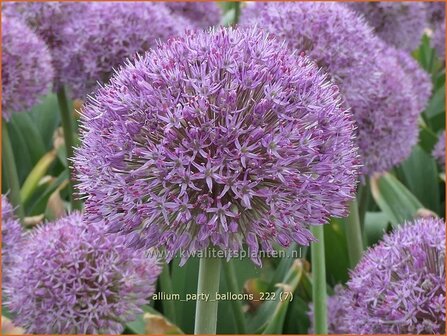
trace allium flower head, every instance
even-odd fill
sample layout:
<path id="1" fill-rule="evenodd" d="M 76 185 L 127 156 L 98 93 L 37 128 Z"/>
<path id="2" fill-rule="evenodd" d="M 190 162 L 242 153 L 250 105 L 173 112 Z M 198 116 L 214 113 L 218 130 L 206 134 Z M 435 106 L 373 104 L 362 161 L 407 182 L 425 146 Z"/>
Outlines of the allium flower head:
<path id="1" fill-rule="evenodd" d="M 190 33 L 172 40 L 124 67 L 85 107 L 83 122 L 83 144 L 75 158 L 81 190 L 86 196 L 86 208 L 91 217 L 104 218 L 112 231 L 133 232 L 133 244 L 163 247 L 172 254 L 181 249 L 192 252 L 214 245 L 229 251 L 238 251 L 246 242 L 253 256 L 260 249 L 271 250 L 273 241 L 287 247 L 292 241 L 307 245 L 313 238 L 307 226 L 326 223 L 328 216 L 346 216 L 346 203 L 352 196 L 356 186 L 357 156 L 353 140 L 353 125 L 350 114 L 340 106 L 338 88 L 327 80 L 318 68 L 306 58 L 291 55 L 288 50 L 266 34 L 255 29 L 237 30 L 221 28 L 214 31 Z M 260 263 L 255 255 L 253 261 Z"/>
<path id="2" fill-rule="evenodd" d="M 444 23 L 438 25 L 434 32 L 433 41 L 433 46 L 436 50 L 438 55 L 441 59 L 445 60 L 446 47 L 445 46 L 445 22 L 442 22 Z"/>
<path id="3" fill-rule="evenodd" d="M 428 27 L 427 18 L 426 5 L 421 2 L 351 2 L 346 4 L 351 8 L 365 16 L 366 20 L 374 29 L 378 36 L 386 42 L 398 48 L 410 52 L 418 47 L 424 32 L 424 29 Z"/>
<path id="4" fill-rule="evenodd" d="M 73 21 L 78 20 L 84 13 L 88 7 L 88 3 L 52 1 L 50 2 L 8 2 L 2 4 L 2 13 L 20 18 L 30 27 L 34 30 L 39 37 L 44 40 L 51 52 L 53 64 L 55 72 L 53 89 L 57 90 L 60 86 L 61 82 L 61 72 L 63 72 L 62 65 L 67 59 L 71 57 L 71 53 L 62 48 L 65 44 L 74 49 L 76 46 L 73 40 L 63 34 L 66 25 Z"/>
<path id="5" fill-rule="evenodd" d="M 22 227 L 18 219 L 14 215 L 14 210 L 12 206 L 5 195 L 2 195 L 1 201 L 2 215 L 2 271 L 3 269 L 2 277 L 2 281 L 4 286 L 7 279 L 5 275 L 7 271 L 10 267 L 15 257 L 16 252 L 21 249 L 21 241 L 23 232 Z"/>
<path id="6" fill-rule="evenodd" d="M 38 103 L 40 98 L 50 90 L 53 78 L 53 69 L 51 63 L 51 56 L 45 44 L 36 34 L 17 18 L 2 16 L 2 115 L 8 120 L 13 112 L 22 112 L 27 110 L 37 103 Z"/>
<path id="7" fill-rule="evenodd" d="M 446 143 L 445 131 L 443 131 L 439 136 L 438 141 L 432 153 L 433 156 L 444 169 L 445 169 L 445 141 Z"/>
<path id="8" fill-rule="evenodd" d="M 345 290 L 342 285 L 338 285 L 334 287 L 334 295 L 327 297 L 327 312 L 328 330 L 328 334 L 348 334 L 349 330 L 345 324 L 346 307 L 346 303 L 344 299 L 344 294 Z M 310 310 L 308 314 L 311 323 L 311 327 L 309 329 L 309 334 L 314 334 L 313 318 L 314 316 L 314 307 L 312 302 L 309 306 Z"/>
<path id="9" fill-rule="evenodd" d="M 143 255 L 138 251 L 125 247 L 123 237 L 116 235 L 105 235 L 100 225 L 92 224 L 85 221 L 80 214 L 75 213 L 54 223 L 49 223 L 36 229 L 28 236 L 19 256 L 10 273 L 12 281 L 5 287 L 5 293 L 8 298 L 7 305 L 10 311 L 16 316 L 13 321 L 16 325 L 25 328 L 27 333 L 48 334 L 74 334 L 121 333 L 123 329 L 122 323 L 128 322 L 141 312 L 140 307 L 154 291 L 154 284 L 161 269 L 153 257 Z"/>
<path id="10" fill-rule="evenodd" d="M 88 8 L 80 19 L 72 22 L 65 28 L 65 33 L 69 40 L 73 40 L 77 49 L 73 51 L 74 46 L 66 44 L 67 53 L 72 53 L 72 57 L 65 59 L 69 62 L 64 63 L 64 81 L 72 88 L 74 97 L 83 98 L 97 88 L 97 82 L 106 82 L 112 75 L 115 69 L 119 68 L 128 58 L 133 57 L 138 53 L 142 53 L 156 46 L 157 42 L 166 40 L 170 37 L 180 34 L 189 26 L 187 20 L 170 14 L 168 9 L 160 3 L 130 2 L 99 2 L 90 4 Z"/>
<path id="11" fill-rule="evenodd" d="M 420 105 L 425 107 L 427 94 L 426 79 L 419 71 L 411 75 L 424 80 L 416 85 L 421 92 L 413 93 L 411 82 L 394 56 L 391 56 L 391 49 L 385 52 L 386 47 L 382 41 L 375 37 L 371 30 L 361 17 L 342 4 L 322 2 L 298 2 L 296 3 L 256 3 L 246 8 L 241 21 L 243 25 L 256 25 L 285 41 L 289 47 L 296 52 L 304 52 L 329 72 L 338 84 L 347 104 L 351 108 L 358 127 L 358 142 L 363 169 L 362 173 L 367 175 L 388 170 L 408 156 L 416 139 L 417 125 L 416 121 L 418 112 L 423 110 L 416 107 L 414 95 L 420 98 Z M 411 60 L 405 60 L 405 69 L 411 70 L 420 69 Z"/>
<path id="12" fill-rule="evenodd" d="M 217 25 L 219 23 L 221 15 L 221 10 L 215 2 L 165 2 L 166 6 L 173 12 L 171 13 L 182 16 L 191 21 L 194 26 L 200 28 L 206 28 Z"/>
<path id="13" fill-rule="evenodd" d="M 351 275 L 345 295 L 346 312 L 344 325 L 349 327 L 349 333 L 366 334 L 445 334 L 445 297 L 446 293 L 445 280 L 445 223 L 442 219 L 426 218 L 416 220 L 401 227 L 394 232 L 385 236 L 382 242 L 368 250 Z"/>

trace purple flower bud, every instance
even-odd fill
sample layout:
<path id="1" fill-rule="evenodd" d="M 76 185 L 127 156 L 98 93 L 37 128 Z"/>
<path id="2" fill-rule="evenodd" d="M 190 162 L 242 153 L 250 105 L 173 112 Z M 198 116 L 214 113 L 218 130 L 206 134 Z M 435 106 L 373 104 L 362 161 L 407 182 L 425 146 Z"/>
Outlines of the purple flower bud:
<path id="1" fill-rule="evenodd" d="M 444 131 L 438 136 L 438 141 L 432 153 L 433 156 L 441 166 L 444 170 L 445 168 L 445 142 L 446 142 L 445 131 Z"/>

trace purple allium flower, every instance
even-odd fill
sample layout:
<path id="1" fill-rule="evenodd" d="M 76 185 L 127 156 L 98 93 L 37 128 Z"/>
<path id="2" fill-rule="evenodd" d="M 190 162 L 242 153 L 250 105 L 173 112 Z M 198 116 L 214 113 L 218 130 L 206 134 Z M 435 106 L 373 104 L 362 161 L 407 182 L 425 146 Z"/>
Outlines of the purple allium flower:
<path id="1" fill-rule="evenodd" d="M 385 236 L 379 244 L 368 250 L 352 273 L 344 299 L 346 303 L 345 325 L 350 329 L 348 333 L 366 334 L 445 334 L 445 320 L 446 316 L 445 305 L 446 288 L 445 283 L 446 276 L 445 269 L 445 224 L 443 220 L 433 218 L 417 219 L 412 223 L 407 223 L 392 233 Z"/>
<path id="2" fill-rule="evenodd" d="M 416 108 L 414 95 L 420 96 L 421 104 L 425 106 L 426 92 L 425 82 L 419 83 L 423 92 L 413 94 L 409 79 L 399 64 L 383 54 L 391 54 L 391 51 L 384 52 L 385 46 L 383 42 L 374 36 L 371 30 L 361 17 L 342 4 L 319 2 L 300 2 L 296 3 L 258 3 L 248 6 L 243 14 L 241 21 L 243 25 L 257 25 L 286 42 L 289 47 L 296 52 L 305 52 L 321 66 L 327 69 L 339 86 L 347 104 L 351 108 L 358 126 L 358 142 L 363 166 L 363 173 L 368 175 L 388 170 L 408 156 L 416 139 L 417 131 L 417 114 L 423 110 Z M 405 65 L 409 70 L 416 66 L 408 60 Z M 417 80 L 424 78 L 422 74 L 417 73 Z"/>
<path id="3" fill-rule="evenodd" d="M 349 329 L 345 325 L 344 317 L 345 318 L 347 308 L 345 304 L 344 294 L 345 290 L 342 285 L 338 285 L 334 287 L 334 295 L 327 297 L 327 312 L 328 330 L 328 334 L 345 334 L 349 333 Z M 314 307 L 312 302 L 309 306 L 310 309 L 308 313 L 309 318 L 311 323 L 311 327 L 309 329 L 309 334 L 314 334 L 313 318 L 314 314 Z"/>
<path id="4" fill-rule="evenodd" d="M 424 111 L 428 104 L 431 96 L 432 90 L 432 82 L 431 77 L 420 65 L 411 55 L 404 51 L 396 49 L 392 47 L 387 47 L 391 50 L 388 51 L 396 56 L 400 65 L 407 75 L 411 81 L 412 91 L 415 96 L 417 106 L 416 108 L 418 112 Z"/>
<path id="5" fill-rule="evenodd" d="M 65 28 L 66 39 L 75 41 L 76 50 L 73 51 L 74 45 L 65 45 L 68 53 L 72 53 L 72 57 L 65 59 L 69 62 L 64 64 L 64 81 L 72 88 L 74 97 L 83 98 L 97 88 L 97 82 L 106 82 L 112 75 L 115 69 L 119 68 L 127 59 L 155 47 L 158 41 L 164 41 L 171 37 L 181 33 L 190 26 L 186 19 L 173 16 L 165 6 L 159 3 L 131 2 L 99 2 L 90 4 L 88 8 L 80 19 L 72 22 Z"/>
<path id="6" fill-rule="evenodd" d="M 432 26 L 433 27 L 435 27 L 440 24 L 444 22 L 445 18 L 445 2 L 443 1 L 439 1 L 437 2 L 425 2 L 426 9 L 428 17 L 428 20 Z"/>
<path id="7" fill-rule="evenodd" d="M 417 48 L 423 35 L 425 29 L 428 25 L 426 7 L 424 3 L 420 2 L 351 2 L 346 4 L 351 8 L 364 15 L 369 24 L 374 28 L 379 37 L 388 43 L 398 48 L 410 52 Z"/>
<path id="8" fill-rule="evenodd" d="M 165 2 L 166 6 L 173 12 L 171 13 L 182 16 L 191 21 L 194 26 L 200 28 L 206 28 L 217 25 L 219 23 L 221 15 L 221 10 L 215 2 Z"/>
<path id="9" fill-rule="evenodd" d="M 51 56 L 44 42 L 30 29 L 18 19 L 2 15 L 2 110 L 3 117 L 8 120 L 12 113 L 26 111 L 38 102 L 41 97 L 50 91 L 53 78 L 53 69 L 51 63 Z"/>
<path id="10" fill-rule="evenodd" d="M 432 153 L 433 156 L 444 169 L 445 169 L 445 144 L 446 140 L 445 135 L 445 131 L 444 131 L 439 135 L 437 144 L 436 144 Z"/>
<path id="11" fill-rule="evenodd" d="M 122 324 L 134 319 L 137 313 L 141 313 L 140 306 L 147 303 L 147 298 L 154 293 L 154 284 L 160 271 L 160 267 L 152 256 L 144 256 L 138 251 L 125 246 L 123 237 L 115 234 L 105 235 L 100 225 L 89 223 L 77 212 L 69 216 L 37 228 L 30 233 L 21 249 L 17 261 L 10 271 L 11 280 L 5 288 L 5 293 L 8 298 L 6 304 L 11 312 L 16 316 L 13 320 L 14 324 L 25 328 L 27 333 L 48 334 L 75 334 L 120 333 L 124 330 Z"/>
<path id="12" fill-rule="evenodd" d="M 87 3 L 51 1 L 52 2 L 8 2 L 2 4 L 2 13 L 21 18 L 24 22 L 36 32 L 38 36 L 44 40 L 50 50 L 52 57 L 53 65 L 55 72 L 53 90 L 59 89 L 61 82 L 62 65 L 72 55 L 63 48 L 65 44 L 75 49 L 76 46 L 73 40 L 69 40 L 63 33 L 65 26 L 71 22 L 78 20 L 84 13 L 87 7 Z"/>
<path id="13" fill-rule="evenodd" d="M 1 199 L 2 217 L 2 271 L 3 269 L 2 278 L 3 287 L 8 279 L 6 272 L 10 267 L 15 257 L 16 252 L 22 248 L 21 245 L 22 236 L 23 232 L 22 227 L 19 221 L 14 214 L 14 210 L 12 206 L 5 195 L 2 195 Z"/>
<path id="14" fill-rule="evenodd" d="M 436 50 L 438 55 L 441 59 L 445 60 L 446 47 L 445 46 L 445 22 L 442 22 L 444 23 L 438 25 L 437 29 L 434 32 L 433 39 L 433 43 L 432 41 L 433 46 Z"/>
<path id="15" fill-rule="evenodd" d="M 193 252 L 214 245 L 229 251 L 238 251 L 245 242 L 253 255 L 260 249 L 271 250 L 273 241 L 287 247 L 292 241 L 305 245 L 314 239 L 308 225 L 324 224 L 329 216 L 341 217 L 347 214 L 346 203 L 353 197 L 357 176 L 357 154 L 353 139 L 353 124 L 350 114 L 339 105 L 340 98 L 337 87 L 328 81 L 322 72 L 305 57 L 294 56 L 274 39 L 257 29 L 237 30 L 221 28 L 214 31 L 190 33 L 172 40 L 126 66 L 86 104 L 83 114 L 83 143 L 74 160 L 80 182 L 80 191 L 86 195 L 86 210 L 91 218 L 104 218 L 111 231 L 132 232 L 132 243 L 138 245 L 164 247 L 171 256 L 179 250 Z M 258 256 L 252 256 L 255 262 L 260 263 Z"/>

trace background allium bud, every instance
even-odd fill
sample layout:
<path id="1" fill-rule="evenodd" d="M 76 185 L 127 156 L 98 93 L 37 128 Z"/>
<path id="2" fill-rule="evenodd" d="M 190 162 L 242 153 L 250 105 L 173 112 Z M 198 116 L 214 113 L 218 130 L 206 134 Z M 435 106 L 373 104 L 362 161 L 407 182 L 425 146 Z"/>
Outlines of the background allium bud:
<path id="1" fill-rule="evenodd" d="M 45 44 L 36 34 L 17 18 L 2 16 L 2 114 L 4 118 L 9 119 L 12 113 L 26 111 L 38 102 L 41 97 L 50 91 L 53 78 L 53 69 L 51 63 L 51 56 Z"/>
<path id="2" fill-rule="evenodd" d="M 74 97 L 83 98 L 97 88 L 97 82 L 106 82 L 112 75 L 128 58 L 133 57 L 138 53 L 143 53 L 151 48 L 156 47 L 157 42 L 166 40 L 170 37 L 180 34 L 189 26 L 187 20 L 170 14 L 168 9 L 162 3 L 128 2 L 89 3 L 89 8 L 83 13 L 82 17 L 68 25 L 64 31 L 67 39 L 73 41 L 72 45 L 66 44 L 67 53 L 72 53 L 72 57 L 65 59 L 64 68 L 64 81 L 72 88 Z"/>
<path id="3" fill-rule="evenodd" d="M 21 249 L 21 241 L 23 232 L 22 227 L 19 221 L 14 214 L 14 210 L 12 206 L 5 195 L 2 195 L 1 199 L 2 217 L 2 282 L 3 286 L 4 286 L 8 278 L 6 274 L 15 258 L 15 253 Z"/>
<path id="4" fill-rule="evenodd" d="M 434 48 L 435 48 L 439 58 L 445 60 L 445 54 L 446 50 L 445 43 L 445 22 L 442 22 L 444 23 L 438 25 L 434 32 L 433 38 L 433 42 L 432 43 Z"/>
<path id="5" fill-rule="evenodd" d="M 349 333 L 366 334 L 445 334 L 445 297 L 446 293 L 445 280 L 445 223 L 442 219 L 427 218 L 408 223 L 394 232 L 384 237 L 382 242 L 368 250 L 351 275 L 346 295 L 346 305 L 345 326 L 349 327 Z"/>
<path id="6" fill-rule="evenodd" d="M 387 56 L 384 61 L 384 43 L 374 36 L 370 28 L 360 16 L 342 4 L 322 2 L 316 3 L 296 2 L 298 3 L 258 3 L 248 6 L 243 14 L 241 21 L 243 25 L 256 25 L 283 40 L 295 52 L 305 52 L 321 66 L 327 69 L 339 86 L 346 102 L 351 108 L 358 126 L 358 142 L 364 174 L 387 171 L 408 156 L 416 140 L 417 130 L 417 114 L 423 110 L 416 107 L 414 95 L 420 98 L 420 105 L 425 107 L 427 91 L 425 77 L 419 72 L 411 75 L 425 81 L 417 84 L 421 93 L 413 93 L 410 79 L 406 75 L 394 56 Z M 406 59 L 405 67 L 409 70 L 418 67 Z M 391 50 L 385 53 L 391 54 Z"/>
<path id="7" fill-rule="evenodd" d="M 260 262 L 256 254 L 259 249 L 271 250 L 273 241 L 287 247 L 293 240 L 306 246 L 313 238 L 307 226 L 325 223 L 329 216 L 346 216 L 346 202 L 352 198 L 356 186 L 357 170 L 357 155 L 353 140 L 353 125 L 350 114 L 339 106 L 338 88 L 329 82 L 318 68 L 306 58 L 294 56 L 266 34 L 255 29 L 244 30 L 218 29 L 209 33 L 197 32 L 174 39 L 124 67 L 86 106 L 84 110 L 82 144 L 75 161 L 82 193 L 86 194 L 86 208 L 91 217 L 104 218 L 112 231 L 133 232 L 132 242 L 138 245 L 164 247 L 171 255 L 180 250 L 193 252 L 214 244 L 227 251 L 238 251 L 246 242 L 256 263 Z"/>
<path id="8" fill-rule="evenodd" d="M 445 131 L 444 131 L 438 136 L 438 141 L 432 153 L 433 156 L 444 169 L 445 169 L 445 142 L 446 140 L 445 135 Z"/>
<path id="9" fill-rule="evenodd" d="M 396 57 L 401 67 L 409 78 L 411 82 L 412 91 L 415 96 L 417 105 L 416 108 L 418 112 L 423 112 L 428 105 L 431 95 L 433 86 L 431 77 L 410 54 L 404 51 L 396 49 L 392 47 L 388 47 L 388 52 Z"/>
<path id="10" fill-rule="evenodd" d="M 350 332 L 346 325 L 344 320 L 347 308 L 345 304 L 344 295 L 344 289 L 342 285 L 338 285 L 334 287 L 334 295 L 327 297 L 327 312 L 328 330 L 328 334 L 346 334 Z M 312 302 L 309 306 L 310 309 L 308 315 L 311 323 L 311 327 L 309 329 L 309 334 L 314 334 L 313 317 L 314 319 L 314 307 Z"/>
<path id="11" fill-rule="evenodd" d="M 55 69 L 53 90 L 57 90 L 60 87 L 61 79 L 62 64 L 71 57 L 71 53 L 61 47 L 65 44 L 69 45 L 69 48 L 75 48 L 76 46 L 73 40 L 69 40 L 64 36 L 63 31 L 66 25 L 82 16 L 89 5 L 85 3 L 52 1 L 50 2 L 8 2 L 2 4 L 2 13 L 18 17 L 26 23 L 46 43 L 52 55 L 53 67 Z"/>
<path id="12" fill-rule="evenodd" d="M 428 25 L 427 18 L 426 5 L 420 2 L 352 2 L 346 4 L 351 8 L 364 15 L 369 24 L 373 27 L 378 36 L 388 43 L 398 48 L 411 52 L 419 46 L 424 30 Z"/>
<path id="13" fill-rule="evenodd" d="M 140 306 L 147 303 L 147 298 L 153 294 L 156 280 L 161 270 L 155 259 L 125 246 L 122 236 L 105 234 L 99 224 L 88 223 L 77 212 L 69 216 L 37 228 L 28 236 L 11 271 L 11 281 L 5 287 L 5 293 L 8 299 L 6 303 L 10 311 L 15 315 L 14 324 L 25 328 L 27 333 L 50 334 L 75 334 L 120 333 L 124 330 L 122 324 L 134 319 L 136 315 L 141 312 Z"/>
<path id="14" fill-rule="evenodd" d="M 200 28 L 206 28 L 217 25 L 219 23 L 221 16 L 221 11 L 218 5 L 214 2 L 165 2 L 166 5 L 174 14 L 182 16 L 189 20 L 195 27 Z"/>

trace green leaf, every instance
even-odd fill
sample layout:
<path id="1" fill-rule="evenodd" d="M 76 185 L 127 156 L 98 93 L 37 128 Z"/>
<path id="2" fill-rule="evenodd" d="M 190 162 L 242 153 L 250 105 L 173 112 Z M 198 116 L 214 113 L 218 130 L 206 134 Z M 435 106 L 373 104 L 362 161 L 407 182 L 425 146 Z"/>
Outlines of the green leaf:
<path id="1" fill-rule="evenodd" d="M 345 236 L 343 221 L 340 219 L 331 218 L 330 223 L 324 226 L 326 270 L 327 282 L 332 285 L 345 282 L 348 280 L 349 261 L 349 256 L 347 248 L 347 244 L 346 235 Z"/>
<path id="2" fill-rule="evenodd" d="M 7 123 L 8 130 L 10 137 L 12 147 L 15 158 L 17 170 L 20 182 L 21 185 L 23 182 L 31 170 L 33 166 L 30 153 L 29 153 L 27 144 L 19 128 L 12 119 L 11 122 Z"/>
<path id="3" fill-rule="evenodd" d="M 423 148 L 426 153 L 431 154 L 438 140 L 438 137 L 435 132 L 430 129 L 429 127 L 422 125 L 420 126 L 419 141 L 419 145 Z"/>
<path id="4" fill-rule="evenodd" d="M 365 216 L 365 233 L 367 238 L 368 246 L 371 246 L 379 241 L 387 230 L 391 221 L 389 217 L 383 212 L 367 212 Z"/>
<path id="5" fill-rule="evenodd" d="M 375 201 L 379 207 L 390 219 L 394 227 L 399 225 L 408 220 L 414 218 L 419 209 L 423 208 L 423 206 L 419 200 L 399 181 L 395 177 L 389 173 L 387 173 L 379 177 L 371 177 L 370 180 L 371 192 Z"/>
<path id="6" fill-rule="evenodd" d="M 52 93 L 46 97 L 40 104 L 32 108 L 30 115 L 40 133 L 47 150 L 52 148 L 52 140 L 53 134 L 56 129 L 60 123 L 60 117 L 58 104 L 56 94 Z"/>

